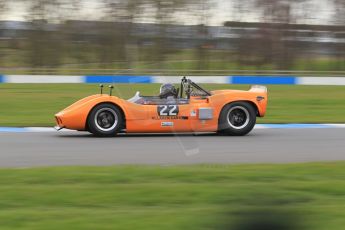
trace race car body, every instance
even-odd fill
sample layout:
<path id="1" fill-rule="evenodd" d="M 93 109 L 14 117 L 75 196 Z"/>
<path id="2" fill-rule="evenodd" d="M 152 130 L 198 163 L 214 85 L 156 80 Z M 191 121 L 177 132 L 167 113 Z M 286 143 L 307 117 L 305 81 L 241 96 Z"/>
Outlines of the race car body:
<path id="1" fill-rule="evenodd" d="M 141 96 L 139 92 L 131 99 L 125 100 L 115 96 L 103 94 L 92 95 L 78 101 L 55 115 L 58 129 L 65 128 L 83 131 L 88 131 L 98 136 L 113 136 L 120 132 L 133 133 L 173 133 L 186 132 L 217 132 L 232 135 L 244 135 L 250 132 L 256 123 L 256 117 L 262 117 L 265 115 L 267 102 L 267 89 L 263 86 L 253 86 L 249 91 L 231 90 L 217 90 L 208 92 L 190 80 L 183 77 L 181 82 L 181 86 L 175 93 L 167 97 L 161 95 L 157 96 Z"/>

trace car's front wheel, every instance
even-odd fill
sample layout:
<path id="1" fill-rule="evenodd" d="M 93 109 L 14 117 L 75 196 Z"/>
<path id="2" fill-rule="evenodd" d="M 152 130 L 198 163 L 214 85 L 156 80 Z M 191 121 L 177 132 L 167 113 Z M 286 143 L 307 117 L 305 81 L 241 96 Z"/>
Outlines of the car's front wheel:
<path id="1" fill-rule="evenodd" d="M 252 105 L 247 102 L 235 102 L 225 106 L 222 111 L 219 118 L 219 127 L 218 129 L 219 133 L 228 135 L 239 136 L 245 135 L 249 133 L 254 127 L 256 122 L 256 110 Z"/>
<path id="2" fill-rule="evenodd" d="M 90 132 L 97 136 L 115 136 L 120 130 L 123 125 L 124 119 L 122 114 L 119 108 L 112 104 L 106 103 L 104 104 L 100 104 L 94 107 L 91 111 L 88 117 L 88 127 Z"/>

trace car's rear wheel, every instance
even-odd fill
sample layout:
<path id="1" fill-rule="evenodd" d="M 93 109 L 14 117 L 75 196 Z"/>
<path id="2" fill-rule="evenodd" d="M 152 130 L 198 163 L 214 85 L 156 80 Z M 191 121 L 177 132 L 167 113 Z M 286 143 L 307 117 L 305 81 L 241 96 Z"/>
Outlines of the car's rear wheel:
<path id="1" fill-rule="evenodd" d="M 225 106 L 222 110 L 219 119 L 218 131 L 222 134 L 237 136 L 247 135 L 254 127 L 256 122 L 256 111 L 254 107 L 250 103 L 246 102 L 235 102 Z"/>
<path id="2" fill-rule="evenodd" d="M 122 114 L 119 108 L 112 104 L 106 103 L 104 104 L 100 104 L 94 107 L 91 111 L 88 117 L 88 127 L 90 132 L 97 136 L 114 136 L 120 131 L 123 126 L 124 119 Z"/>

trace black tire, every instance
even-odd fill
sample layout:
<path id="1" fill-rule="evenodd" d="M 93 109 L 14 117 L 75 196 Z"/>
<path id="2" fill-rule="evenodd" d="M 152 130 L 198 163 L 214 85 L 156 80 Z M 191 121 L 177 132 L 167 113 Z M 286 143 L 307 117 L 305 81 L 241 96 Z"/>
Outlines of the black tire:
<path id="1" fill-rule="evenodd" d="M 87 120 L 89 131 L 95 135 L 96 136 L 105 137 L 114 136 L 120 131 L 123 126 L 124 120 L 123 114 L 122 113 L 118 107 L 112 104 L 108 103 L 103 103 L 105 104 L 100 104 L 94 107 L 91 111 L 89 115 Z"/>
<path id="2" fill-rule="evenodd" d="M 219 117 L 218 132 L 222 134 L 234 136 L 242 136 L 248 134 L 254 127 L 256 123 L 256 110 L 253 105 L 247 102 L 234 102 L 227 105 L 223 108 Z"/>

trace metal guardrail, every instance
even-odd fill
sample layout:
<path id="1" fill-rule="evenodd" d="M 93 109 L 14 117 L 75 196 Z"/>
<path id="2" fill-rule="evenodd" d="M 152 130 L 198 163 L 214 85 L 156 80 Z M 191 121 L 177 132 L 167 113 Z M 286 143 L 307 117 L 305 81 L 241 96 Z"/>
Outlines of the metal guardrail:
<path id="1" fill-rule="evenodd" d="M 345 77 L 345 71 L 303 71 L 281 70 L 204 70 L 182 69 L 93 69 L 81 68 L 77 69 L 61 68 L 0 68 L 0 74 L 5 75 L 50 75 L 157 75 L 155 76 L 164 75 L 179 76 L 184 75 L 189 76 L 193 75 L 206 76 L 224 76 L 239 75 L 274 76 L 338 76 Z"/>

